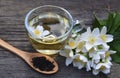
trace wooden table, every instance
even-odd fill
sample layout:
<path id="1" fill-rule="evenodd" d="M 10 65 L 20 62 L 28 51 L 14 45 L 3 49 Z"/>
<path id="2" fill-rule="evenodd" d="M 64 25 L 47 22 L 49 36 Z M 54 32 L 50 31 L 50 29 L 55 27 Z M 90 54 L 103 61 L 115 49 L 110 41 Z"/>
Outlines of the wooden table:
<path id="1" fill-rule="evenodd" d="M 106 18 L 109 11 L 120 11 L 120 4 L 119 6 L 120 1 L 118 0 L 0 0 L 0 37 L 12 45 L 22 50 L 33 52 L 35 52 L 35 51 L 29 42 L 26 35 L 25 30 L 24 23 L 24 19 L 28 11 L 35 7 L 45 5 L 47 4 L 60 6 L 66 9 L 71 13 L 74 18 L 75 19 L 84 20 L 86 25 L 90 27 L 94 18 L 93 16 L 93 12 L 97 12 L 96 13 L 99 18 Z M 111 70 L 111 74 L 107 75 L 102 74 L 100 73 L 99 75 L 95 76 L 90 72 L 86 72 L 85 69 L 81 70 L 79 70 L 71 65 L 68 67 L 65 66 L 65 58 L 60 56 L 59 55 L 56 59 L 59 65 L 59 70 L 56 74 L 50 75 L 45 75 L 37 72 L 33 70 L 22 60 L 17 56 L 13 54 L 2 48 L 0 48 L 0 78 L 120 78 L 120 73 L 119 75 L 120 69 L 120 65 L 115 63 L 114 62 Z"/>

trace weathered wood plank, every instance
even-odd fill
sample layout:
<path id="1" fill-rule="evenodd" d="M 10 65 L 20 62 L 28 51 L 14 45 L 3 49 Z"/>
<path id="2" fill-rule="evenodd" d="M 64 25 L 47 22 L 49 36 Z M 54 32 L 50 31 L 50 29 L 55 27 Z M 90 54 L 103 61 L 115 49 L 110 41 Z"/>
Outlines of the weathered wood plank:
<path id="1" fill-rule="evenodd" d="M 28 40 L 25 32 L 24 19 L 29 10 L 38 6 L 47 5 L 45 4 L 54 5 L 60 6 L 65 8 L 71 13 L 74 18 L 75 19 L 84 20 L 86 25 L 89 26 L 91 26 L 93 19 L 93 12 L 95 12 L 98 17 L 101 18 L 106 18 L 109 11 L 114 11 L 116 10 L 120 12 L 120 9 L 119 0 L 78 0 L 55 0 L 0 0 L 0 37 L 12 45 L 22 50 L 35 52 Z M 16 55 L 9 52 L 3 48 L 0 48 L 0 78 L 81 78 L 120 78 L 119 72 L 120 70 L 120 65 L 115 63 L 113 65 L 110 75 L 106 75 L 100 74 L 96 76 L 93 76 L 91 72 L 86 72 L 85 69 L 81 70 L 79 70 L 71 65 L 68 67 L 65 66 L 65 58 L 58 56 L 60 57 L 56 57 L 56 59 L 59 65 L 60 70 L 59 71 L 59 72 L 53 75 L 45 75 L 38 73 L 34 71 L 25 64 L 25 62 L 18 57 Z"/>

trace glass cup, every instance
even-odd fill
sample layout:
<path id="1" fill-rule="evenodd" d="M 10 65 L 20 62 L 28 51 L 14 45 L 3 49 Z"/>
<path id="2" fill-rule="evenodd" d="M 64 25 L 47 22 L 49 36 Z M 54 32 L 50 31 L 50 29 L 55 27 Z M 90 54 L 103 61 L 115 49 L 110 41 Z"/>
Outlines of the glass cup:
<path id="1" fill-rule="evenodd" d="M 28 14 L 26 16 L 25 21 L 25 25 L 27 33 L 27 35 L 32 45 L 38 52 L 49 55 L 55 54 L 59 52 L 63 49 L 67 42 L 72 32 L 71 32 L 73 28 L 74 23 L 73 19 L 71 15 L 68 11 L 61 7 L 50 5 L 46 5 L 42 6 L 35 8 L 28 12 Z"/>

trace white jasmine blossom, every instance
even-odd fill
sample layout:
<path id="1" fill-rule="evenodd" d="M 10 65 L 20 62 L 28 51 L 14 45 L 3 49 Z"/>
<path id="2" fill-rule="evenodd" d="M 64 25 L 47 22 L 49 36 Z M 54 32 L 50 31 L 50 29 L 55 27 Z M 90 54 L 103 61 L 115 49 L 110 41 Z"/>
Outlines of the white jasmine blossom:
<path id="1" fill-rule="evenodd" d="M 93 70 L 93 74 L 96 75 L 100 73 L 98 72 L 102 72 L 106 74 L 110 73 L 110 69 L 112 65 L 112 63 L 110 61 L 112 60 L 110 55 L 116 53 L 116 51 L 110 50 L 110 46 L 106 43 L 113 41 L 113 36 L 111 35 L 106 34 L 107 30 L 108 29 L 104 26 L 101 31 L 97 28 L 93 29 L 93 30 L 92 32 L 89 26 L 87 29 L 87 31 L 81 34 L 72 36 L 68 42 L 68 43 L 65 48 L 64 52 L 60 52 L 60 56 L 61 55 L 66 57 L 66 61 L 65 63 L 67 67 L 68 65 L 73 63 L 73 66 L 78 68 L 79 69 L 86 68 L 86 72 L 87 71 Z"/>
<path id="2" fill-rule="evenodd" d="M 95 28 L 91 33 L 91 30 L 89 26 L 87 29 L 87 32 L 86 32 L 81 35 L 81 39 L 86 42 L 85 46 L 87 50 L 89 50 L 93 47 L 101 44 L 101 43 L 98 37 L 99 37 L 99 33 L 100 33 L 98 28 Z"/>
<path id="3" fill-rule="evenodd" d="M 65 50 L 60 52 L 60 55 L 64 56 L 70 58 L 68 57 L 73 57 L 74 55 L 72 50 L 71 47 L 67 46 L 65 46 Z"/>
<path id="4" fill-rule="evenodd" d="M 77 41 L 71 38 L 68 42 L 69 47 L 72 49 L 76 48 L 77 44 Z"/>
<path id="5" fill-rule="evenodd" d="M 93 55 L 92 60 L 93 61 L 96 63 L 99 63 L 100 61 L 100 55 L 101 54 L 97 53 Z"/>
<path id="6" fill-rule="evenodd" d="M 86 67 L 86 63 L 88 62 L 88 60 L 84 55 L 80 54 L 76 54 L 75 56 L 74 54 L 73 65 L 74 66 L 79 68 L 77 69 L 82 69 L 85 65 Z"/>
<path id="7" fill-rule="evenodd" d="M 96 52 L 94 48 L 92 48 L 90 49 L 88 54 L 90 55 L 88 56 L 92 58 L 96 53 Z"/>
<path id="8" fill-rule="evenodd" d="M 109 34 L 107 34 L 107 28 L 108 27 L 104 26 L 101 31 L 100 36 L 101 41 L 103 45 L 105 48 L 109 48 L 110 47 L 106 44 L 109 42 L 113 41 L 113 36 Z"/>
<path id="9" fill-rule="evenodd" d="M 107 33 L 107 28 L 108 27 L 104 26 L 101 31 L 100 36 L 101 40 L 104 42 L 111 42 L 113 40 L 113 36 L 105 33 Z"/>
<path id="10" fill-rule="evenodd" d="M 83 52 L 83 53 L 87 52 L 87 51 L 84 45 L 85 45 L 85 42 L 81 41 L 82 42 L 78 42 L 78 44 L 76 48 L 76 52 Z"/>
<path id="11" fill-rule="evenodd" d="M 60 52 L 60 56 L 61 54 L 62 56 L 67 57 L 66 60 L 65 65 L 66 63 L 66 67 L 67 66 L 72 63 L 73 59 L 73 55 L 74 57 L 73 52 L 69 46 L 65 46 L 65 50 Z"/>
<path id="12" fill-rule="evenodd" d="M 108 52 L 107 50 L 103 56 L 103 60 L 104 58 L 107 59 L 112 60 L 110 56 L 112 54 L 116 53 L 116 51 L 110 50 L 108 50 Z"/>
<path id="13" fill-rule="evenodd" d="M 47 30 L 44 30 L 43 26 L 38 25 L 36 28 L 32 27 L 30 29 L 32 33 L 32 35 L 36 38 L 43 38 L 45 36 L 50 34 L 51 33 Z"/>
<path id="14" fill-rule="evenodd" d="M 87 52 L 87 51 L 84 45 L 85 45 L 85 42 L 81 40 L 81 35 L 78 35 L 76 39 L 74 40 L 77 41 L 76 45 L 76 49 L 75 49 L 77 53 L 80 52 L 84 52 L 82 53 L 86 52 Z"/>
<path id="15" fill-rule="evenodd" d="M 105 74 L 111 73 L 110 72 L 110 70 L 112 63 L 109 61 L 103 63 L 99 63 L 94 67 L 93 74 L 96 75 L 101 71 L 102 72 Z"/>

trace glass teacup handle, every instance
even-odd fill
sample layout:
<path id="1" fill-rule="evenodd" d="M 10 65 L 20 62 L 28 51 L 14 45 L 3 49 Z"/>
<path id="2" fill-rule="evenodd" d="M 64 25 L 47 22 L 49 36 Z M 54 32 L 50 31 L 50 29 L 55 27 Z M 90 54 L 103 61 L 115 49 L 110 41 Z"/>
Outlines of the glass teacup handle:
<path id="1" fill-rule="evenodd" d="M 75 19 L 73 28 L 72 33 L 74 34 L 82 31 L 83 29 L 84 27 L 85 29 L 85 25 L 83 20 L 76 20 Z"/>

